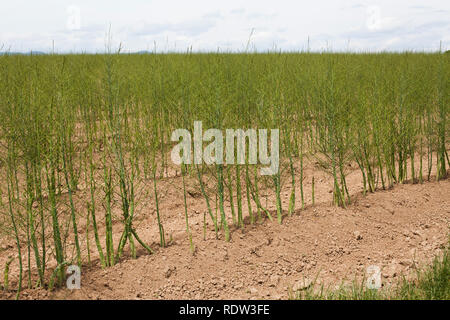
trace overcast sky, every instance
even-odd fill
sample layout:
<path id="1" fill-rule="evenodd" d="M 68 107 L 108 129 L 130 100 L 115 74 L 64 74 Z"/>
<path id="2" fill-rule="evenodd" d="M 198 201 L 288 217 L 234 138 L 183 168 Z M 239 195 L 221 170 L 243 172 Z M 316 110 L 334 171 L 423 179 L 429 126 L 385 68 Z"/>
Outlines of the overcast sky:
<path id="1" fill-rule="evenodd" d="M 219 1 L 187 0 L 183 1 L 131 0 L 122 1 L 106 0 L 44 0 L 34 1 L 16 0 L 12 1 L 0 0 L 0 47 L 0 51 L 24 51 L 35 50 L 51 52 L 53 43 L 56 52 L 101 52 L 105 51 L 106 35 L 110 25 L 114 48 L 121 42 L 125 51 L 155 50 L 160 51 L 183 51 L 192 46 L 193 51 L 219 50 L 226 51 L 244 51 L 250 38 L 250 48 L 262 51 L 270 49 L 285 50 L 306 50 L 308 46 L 312 50 L 350 50 L 354 51 L 407 50 L 438 50 L 441 40 L 443 49 L 450 49 L 450 0 L 402 0 L 378 1 L 351 0 L 345 1 L 319 0 L 298 1 L 234 0 Z"/>

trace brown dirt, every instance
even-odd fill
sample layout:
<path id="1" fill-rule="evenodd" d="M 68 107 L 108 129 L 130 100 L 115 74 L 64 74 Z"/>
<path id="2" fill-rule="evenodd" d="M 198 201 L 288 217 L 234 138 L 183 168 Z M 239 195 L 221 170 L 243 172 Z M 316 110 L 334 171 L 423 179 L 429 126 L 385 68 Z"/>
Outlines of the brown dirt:
<path id="1" fill-rule="evenodd" d="M 228 244 L 222 239 L 216 239 L 208 216 L 206 239 L 203 239 L 203 214 L 206 209 L 203 197 L 194 195 L 188 197 L 190 226 L 195 246 L 195 254 L 191 253 L 185 229 L 184 209 L 179 192 L 181 177 L 174 176 L 163 179 L 158 186 L 162 192 L 161 211 L 168 240 L 172 239 L 168 248 L 158 248 L 159 238 L 155 221 L 156 216 L 151 199 L 143 196 L 137 208 L 137 218 L 135 226 L 142 239 L 157 251 L 151 255 L 139 249 L 137 259 L 126 258 L 113 267 L 102 270 L 93 253 L 93 266 L 84 265 L 82 271 L 82 289 L 72 291 L 63 288 L 53 292 L 25 289 L 21 297 L 27 299 L 266 299 L 288 299 L 288 289 L 300 281 L 317 278 L 318 282 L 331 287 L 363 275 L 368 265 L 379 265 L 382 270 L 384 286 L 388 286 L 403 274 L 411 273 L 418 266 L 426 264 L 448 244 L 450 213 L 450 180 L 420 184 L 397 185 L 389 190 L 381 190 L 363 197 L 360 173 L 356 168 L 350 168 L 347 182 L 353 199 L 351 205 L 345 209 L 332 206 L 331 180 L 311 163 L 305 169 L 304 187 L 306 208 L 298 211 L 292 217 L 285 217 L 282 226 L 268 220 L 240 229 L 232 228 L 232 240 Z M 14 251 L 12 244 L 4 246 L 0 255 L 0 266 Z M 311 206 L 311 176 L 315 177 L 316 206 Z M 288 206 L 290 191 L 287 185 L 282 192 L 284 209 Z M 17 267 L 11 265 L 11 287 L 17 282 Z M 268 190 L 268 208 L 274 213 L 274 204 L 272 192 Z M 121 223 L 117 222 L 114 229 L 116 244 L 121 233 Z M 0 292 L 0 298 L 13 298 L 15 293 L 11 292 Z M 296 190 L 297 203 L 299 207 L 300 190 Z M 94 240 L 91 239 L 91 250 L 96 252 Z M 141 194 L 151 194 L 151 189 L 144 192 L 144 186 Z M 246 200 L 244 196 L 243 203 L 246 209 Z M 267 200 L 262 197 L 265 206 Z"/>

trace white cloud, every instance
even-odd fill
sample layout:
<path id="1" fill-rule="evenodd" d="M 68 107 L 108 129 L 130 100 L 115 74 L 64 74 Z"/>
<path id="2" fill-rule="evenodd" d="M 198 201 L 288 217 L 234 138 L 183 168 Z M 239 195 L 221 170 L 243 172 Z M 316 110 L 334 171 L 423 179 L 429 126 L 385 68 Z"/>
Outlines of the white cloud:
<path id="1" fill-rule="evenodd" d="M 33 2 L 22 0 L 0 3 L 0 43 L 14 51 L 42 50 L 51 51 L 53 40 L 58 52 L 77 51 L 102 52 L 105 47 L 105 35 L 110 25 L 115 43 L 122 42 L 126 50 L 135 51 L 153 49 L 155 42 L 158 50 L 178 50 L 183 51 L 192 46 L 194 50 L 241 50 L 245 49 L 251 30 L 255 29 L 251 39 L 251 47 L 260 50 L 276 49 L 287 50 L 301 50 L 307 47 L 307 39 L 312 50 L 331 48 L 335 50 L 432 50 L 438 48 L 440 40 L 447 49 L 450 45 L 449 41 L 450 27 L 450 1 L 429 0 L 424 6 L 420 0 L 389 1 L 385 0 L 349 0 L 343 5 L 333 0 L 299 1 L 279 0 L 275 2 L 267 0 L 231 0 L 224 2 L 200 0 L 183 1 L 131 0 L 124 1 L 100 0 L 44 0 Z"/>

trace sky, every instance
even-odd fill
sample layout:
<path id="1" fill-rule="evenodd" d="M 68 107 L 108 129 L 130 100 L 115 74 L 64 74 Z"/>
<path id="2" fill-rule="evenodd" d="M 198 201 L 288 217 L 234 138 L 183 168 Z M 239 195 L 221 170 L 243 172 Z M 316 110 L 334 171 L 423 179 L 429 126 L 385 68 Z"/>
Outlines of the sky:
<path id="1" fill-rule="evenodd" d="M 424 1 L 408 0 L 372 1 L 356 0 L 338 1 L 334 0 L 295 1 L 237 0 L 217 1 L 190 0 L 186 1 L 128 0 L 124 1 L 104 0 L 45 0 L 33 1 L 16 0 L 12 1 L 0 0 L 0 51 L 37 51 L 65 53 L 70 52 L 104 52 L 108 46 L 114 50 L 121 46 L 124 52 L 133 52 L 145 50 L 160 52 L 175 51 L 184 52 L 190 48 L 194 51 L 239 51 L 252 50 L 265 51 L 269 50 L 296 51 L 304 50 L 319 51 L 402 51 L 406 50 L 423 51 L 446 50 L 450 49 L 450 0 L 430 0 Z"/>

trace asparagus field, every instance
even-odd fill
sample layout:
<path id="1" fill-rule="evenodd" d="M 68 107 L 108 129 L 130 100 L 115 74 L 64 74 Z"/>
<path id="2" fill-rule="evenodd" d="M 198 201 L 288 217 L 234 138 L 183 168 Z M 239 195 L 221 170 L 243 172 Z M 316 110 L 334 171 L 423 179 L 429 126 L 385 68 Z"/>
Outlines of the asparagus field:
<path id="1" fill-rule="evenodd" d="M 447 181 L 449 170 L 450 128 L 448 124 L 450 64 L 450 55 L 445 53 L 247 53 L 123 54 L 118 52 L 106 54 L 42 55 L 0 55 L 0 237 L 3 277 L 0 288 L 18 298 L 22 290 L 31 289 L 50 291 L 65 287 L 67 270 L 72 264 L 83 268 L 109 269 L 123 262 L 145 256 L 158 256 L 177 244 L 169 227 L 172 218 L 182 221 L 189 254 L 196 255 L 200 241 L 212 238 L 219 244 L 234 241 L 233 236 L 263 224 L 277 228 L 306 211 L 320 205 L 319 189 L 328 182 L 332 187 L 330 201 L 339 210 L 348 210 L 357 200 L 406 183 L 426 186 L 429 181 Z M 172 137 L 174 130 L 182 128 L 194 133 L 194 122 L 202 121 L 203 129 L 279 129 L 279 168 L 274 175 L 260 175 L 261 165 L 250 162 L 251 147 L 244 149 L 244 164 L 194 162 L 177 165 L 171 159 L 171 151 L 176 144 Z M 202 206 L 195 223 L 192 219 L 193 202 Z M 354 172 L 359 183 L 350 185 L 348 176 Z M 307 172 L 309 165 L 316 167 L 315 173 Z M 142 235 L 142 230 L 151 230 L 151 234 Z M 170 207 L 174 200 L 179 200 L 179 205 Z M 274 152 L 274 139 L 268 144 Z"/>

